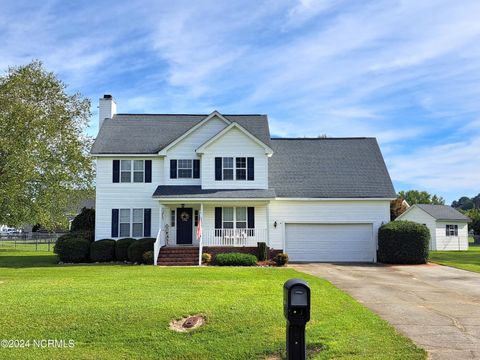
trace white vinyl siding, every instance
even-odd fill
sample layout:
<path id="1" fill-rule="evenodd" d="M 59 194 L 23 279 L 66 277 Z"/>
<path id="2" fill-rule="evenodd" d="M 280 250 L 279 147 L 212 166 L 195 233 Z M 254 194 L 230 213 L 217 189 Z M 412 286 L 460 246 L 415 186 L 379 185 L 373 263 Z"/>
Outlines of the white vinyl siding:
<path id="1" fill-rule="evenodd" d="M 426 212 L 417 207 L 413 207 L 396 219 L 398 220 L 407 220 L 426 225 L 429 229 L 431 238 L 430 243 L 430 250 L 444 251 L 453 250 L 468 250 L 468 226 L 466 222 L 452 221 L 453 220 L 445 221 L 437 220 Z M 458 225 L 458 235 L 448 236 L 446 234 L 446 225 Z"/>
<path id="2" fill-rule="evenodd" d="M 206 142 L 227 126 L 227 124 L 222 120 L 216 117 L 214 117 L 169 149 L 165 158 L 164 167 L 164 172 L 166 176 L 165 181 L 165 185 L 201 185 L 201 179 L 195 178 L 184 178 L 170 179 L 170 160 L 173 159 L 177 160 L 180 159 L 201 159 L 196 153 L 196 149 Z M 200 176 L 203 177 L 202 171 L 200 171 Z M 178 161 L 177 163 L 177 174 L 178 172 Z M 200 162 L 204 162 L 202 158 Z"/>
<path id="3" fill-rule="evenodd" d="M 234 128 L 208 146 L 202 157 L 201 166 L 201 175 L 202 187 L 205 189 L 236 189 L 240 188 L 249 189 L 268 189 L 268 158 L 263 147 L 262 147 L 238 129 Z M 245 158 L 254 157 L 254 181 L 215 181 L 215 157 L 232 158 L 234 163 L 233 170 L 235 169 L 236 161 L 237 157 Z M 232 178 L 235 179 L 235 171 Z"/>
<path id="4" fill-rule="evenodd" d="M 449 220 L 450 221 L 437 221 L 436 226 L 436 250 L 440 251 L 453 250 L 468 250 L 468 226 L 466 222 L 457 222 Z M 458 235 L 457 236 L 453 235 L 446 236 L 446 225 L 457 225 L 458 229 L 457 231 Z"/>
<path id="5" fill-rule="evenodd" d="M 390 222 L 390 202 L 386 200 L 300 200 L 274 200 L 270 201 L 269 214 L 270 246 L 276 249 L 285 249 L 285 236 L 286 224 L 293 223 L 345 224 L 354 223 L 371 224 L 373 235 L 373 240 L 376 247 L 377 239 L 378 229 L 382 224 Z M 276 228 L 274 225 L 275 221 L 277 224 Z"/>
<path id="6" fill-rule="evenodd" d="M 163 159 L 158 157 L 147 157 L 142 157 L 136 160 L 152 160 L 152 183 L 137 183 L 133 182 L 127 183 L 112 183 L 112 163 L 113 159 L 120 159 L 117 157 L 102 157 L 96 159 L 96 210 L 95 217 L 96 221 L 95 240 L 111 238 L 111 231 L 112 209 L 151 209 L 151 234 L 154 238 L 158 232 L 159 216 L 159 201 L 151 197 L 158 185 L 164 184 L 163 163 Z"/>

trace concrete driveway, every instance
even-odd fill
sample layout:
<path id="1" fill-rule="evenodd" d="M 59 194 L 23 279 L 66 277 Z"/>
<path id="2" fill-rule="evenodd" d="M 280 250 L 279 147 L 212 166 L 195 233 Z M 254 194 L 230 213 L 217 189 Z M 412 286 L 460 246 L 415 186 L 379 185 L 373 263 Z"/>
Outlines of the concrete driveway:
<path id="1" fill-rule="evenodd" d="M 333 264 L 292 264 L 291 266 L 300 271 L 326 279 L 341 289 L 345 291 L 393 325 L 397 330 L 410 338 L 419 346 L 428 351 L 431 359 L 480 359 L 480 274 L 434 264 L 401 266 Z"/>

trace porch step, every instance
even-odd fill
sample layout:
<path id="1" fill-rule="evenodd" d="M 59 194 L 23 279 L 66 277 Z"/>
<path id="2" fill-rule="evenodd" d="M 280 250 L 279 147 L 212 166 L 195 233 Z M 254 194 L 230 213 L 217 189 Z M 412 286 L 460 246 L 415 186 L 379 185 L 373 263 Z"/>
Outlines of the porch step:
<path id="1" fill-rule="evenodd" d="M 198 265 L 199 247 L 162 247 L 159 254 L 157 264 L 163 266 L 183 266 Z"/>

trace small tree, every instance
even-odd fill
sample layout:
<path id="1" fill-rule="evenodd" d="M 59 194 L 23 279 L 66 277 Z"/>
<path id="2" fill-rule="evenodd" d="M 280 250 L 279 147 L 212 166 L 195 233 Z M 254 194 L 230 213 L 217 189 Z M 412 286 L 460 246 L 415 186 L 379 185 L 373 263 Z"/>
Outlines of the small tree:
<path id="1" fill-rule="evenodd" d="M 83 208 L 80 214 L 77 215 L 72 222 L 71 227 L 71 231 L 74 232 L 83 231 L 94 232 L 95 228 L 95 210 L 91 209 Z"/>

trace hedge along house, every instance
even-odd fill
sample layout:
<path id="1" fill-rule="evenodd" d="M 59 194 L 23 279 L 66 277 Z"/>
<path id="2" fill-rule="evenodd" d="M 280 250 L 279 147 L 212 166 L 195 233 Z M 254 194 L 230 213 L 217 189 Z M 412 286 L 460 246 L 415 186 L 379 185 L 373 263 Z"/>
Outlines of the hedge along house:
<path id="1" fill-rule="evenodd" d="M 404 213 L 399 216 L 396 220 L 407 220 L 412 221 L 426 225 L 430 232 L 431 237 L 430 246 L 430 250 L 437 250 L 441 251 L 448 250 L 468 250 L 468 224 L 471 220 L 466 216 L 449 206 L 442 205 L 420 204 L 416 204 L 407 209 Z"/>
<path id="2" fill-rule="evenodd" d="M 378 227 L 390 220 L 390 202 L 396 195 L 377 142 L 374 138 L 271 138 L 266 114 L 228 115 L 216 111 L 203 115 L 179 114 L 117 114 L 115 100 L 107 94 L 100 101 L 100 130 L 91 151 L 97 163 L 96 194 L 96 239 L 156 236 L 154 259 L 164 264 L 184 264 L 197 262 L 202 252 L 239 251 L 253 252 L 258 242 L 265 242 L 271 250 L 286 251 L 292 261 L 336 261 L 369 262 L 376 261 Z"/>

